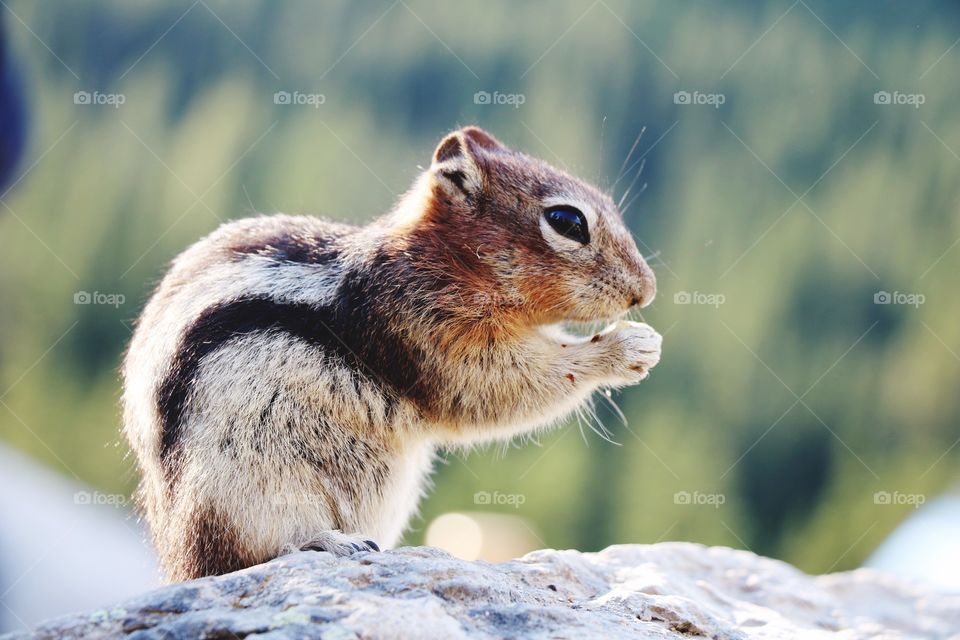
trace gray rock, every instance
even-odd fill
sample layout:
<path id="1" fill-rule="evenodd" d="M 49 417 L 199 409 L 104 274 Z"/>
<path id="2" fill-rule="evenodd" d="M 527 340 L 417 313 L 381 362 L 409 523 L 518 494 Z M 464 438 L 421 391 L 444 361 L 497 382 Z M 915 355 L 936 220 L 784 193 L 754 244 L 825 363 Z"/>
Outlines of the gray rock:
<path id="1" fill-rule="evenodd" d="M 741 551 L 682 543 L 613 546 L 599 553 L 543 550 L 504 564 L 462 561 L 436 549 L 421 547 L 337 559 L 325 553 L 301 552 L 241 572 L 162 588 L 104 610 L 60 618 L 41 624 L 33 633 L 42 638 L 315 638 L 606 638 L 675 638 L 700 636 L 717 639 L 764 638 L 960 638 L 960 594 L 939 593 L 865 569 L 813 578 L 784 563 Z"/>

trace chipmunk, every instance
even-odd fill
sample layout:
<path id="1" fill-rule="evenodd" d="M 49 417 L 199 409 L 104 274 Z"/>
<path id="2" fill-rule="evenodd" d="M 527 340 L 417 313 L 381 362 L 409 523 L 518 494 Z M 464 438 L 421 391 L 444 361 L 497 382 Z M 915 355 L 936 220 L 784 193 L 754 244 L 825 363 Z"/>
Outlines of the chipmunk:
<path id="1" fill-rule="evenodd" d="M 649 305 L 655 294 L 655 279 L 609 195 L 537 159 L 512 150 L 478 127 L 467 127 L 448 134 L 435 149 L 431 165 L 388 214 L 363 227 L 285 215 L 262 216 L 227 223 L 177 256 L 140 316 L 123 365 L 124 432 L 135 452 L 142 478 L 138 495 L 168 579 L 176 581 L 240 570 L 294 550 L 311 549 L 342 555 L 394 546 L 421 499 L 436 449 L 506 439 L 558 423 L 600 388 L 616 388 L 640 382 L 660 359 L 661 338 L 649 325 L 620 320 L 592 337 L 576 337 L 558 327 L 565 321 L 615 321 L 632 307 Z"/>

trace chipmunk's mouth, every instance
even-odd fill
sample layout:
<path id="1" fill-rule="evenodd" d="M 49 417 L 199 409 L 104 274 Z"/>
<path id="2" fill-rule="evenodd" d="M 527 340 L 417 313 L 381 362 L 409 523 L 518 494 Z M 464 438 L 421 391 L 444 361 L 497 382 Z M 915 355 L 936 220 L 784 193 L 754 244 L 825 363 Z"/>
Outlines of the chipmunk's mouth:
<path id="1" fill-rule="evenodd" d="M 570 318 L 565 320 L 560 323 L 566 331 L 574 335 L 582 337 L 589 337 L 597 334 L 612 325 L 625 318 L 628 314 L 630 310 L 625 310 L 609 316 L 595 317 L 587 319 L 577 318 Z"/>

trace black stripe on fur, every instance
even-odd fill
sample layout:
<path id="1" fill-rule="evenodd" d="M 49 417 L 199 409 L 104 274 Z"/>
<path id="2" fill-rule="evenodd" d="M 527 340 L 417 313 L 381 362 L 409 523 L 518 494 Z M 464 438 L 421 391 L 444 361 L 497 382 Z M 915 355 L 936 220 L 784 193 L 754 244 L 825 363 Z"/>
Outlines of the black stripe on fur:
<path id="1" fill-rule="evenodd" d="M 173 480 L 178 474 L 183 418 L 200 367 L 204 358 L 236 338 L 260 332 L 279 332 L 304 341 L 339 359 L 348 367 L 380 386 L 391 403 L 404 396 L 426 411 L 433 395 L 428 376 L 423 375 L 424 354 L 401 339 L 389 326 L 390 319 L 384 313 L 392 304 L 382 305 L 376 302 L 383 294 L 380 287 L 371 288 L 371 276 L 362 274 L 347 274 L 334 302 L 323 307 L 301 303 L 286 303 L 263 297 L 244 297 L 209 308 L 186 330 L 169 371 L 158 388 L 156 400 L 162 423 L 160 449 L 161 461 L 168 479 Z"/>

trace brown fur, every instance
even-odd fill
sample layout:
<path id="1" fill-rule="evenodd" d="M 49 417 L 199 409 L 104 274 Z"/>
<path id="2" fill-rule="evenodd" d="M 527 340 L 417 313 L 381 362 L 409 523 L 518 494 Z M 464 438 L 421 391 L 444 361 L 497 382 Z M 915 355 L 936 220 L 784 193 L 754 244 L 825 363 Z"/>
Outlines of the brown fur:
<path id="1" fill-rule="evenodd" d="M 212 508 L 200 506 L 190 515 L 187 529 L 187 539 L 183 541 L 184 547 L 181 553 L 176 554 L 168 560 L 172 565 L 170 576 L 172 580 L 184 580 L 199 576 L 224 574 L 257 564 L 270 558 L 255 555 L 245 547 L 245 540 L 229 519 Z"/>

